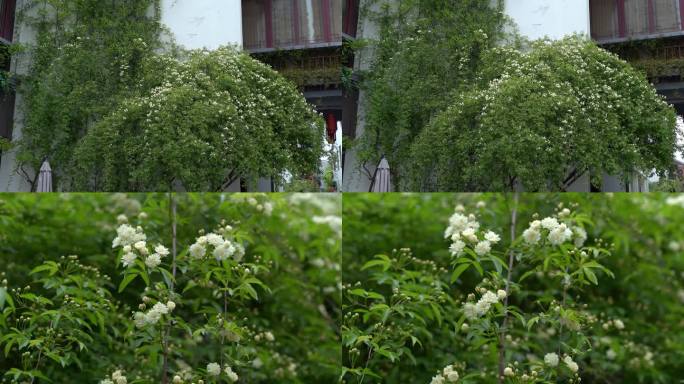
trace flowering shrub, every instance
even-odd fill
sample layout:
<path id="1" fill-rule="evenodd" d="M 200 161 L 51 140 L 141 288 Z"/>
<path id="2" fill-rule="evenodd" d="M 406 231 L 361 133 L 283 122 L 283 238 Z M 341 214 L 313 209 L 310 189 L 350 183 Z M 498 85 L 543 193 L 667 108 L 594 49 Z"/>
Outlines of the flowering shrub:
<path id="1" fill-rule="evenodd" d="M 332 218 L 339 217 L 339 198 L 333 195 L 304 199 L 296 195 L 206 195 L 157 195 L 108 195 L 0 196 L 0 219 L 2 282 L 0 289 L 0 370 L 3 382 L 99 382 L 105 384 L 140 383 L 285 383 L 332 382 L 339 374 L 339 342 L 336 322 L 339 315 L 340 233 Z M 51 215 L 75 215 L 80 215 L 72 238 L 48 239 L 40 256 L 23 253 L 33 248 L 31 233 L 53 232 Z M 81 240 L 90 253 L 79 256 L 57 256 L 50 243 L 72 241 L 68 248 L 78 252 Z M 81 238 L 92 231 L 98 239 Z M 24 272 L 31 263 L 39 264 L 28 273 Z M 43 224 L 25 220 L 29 215 Z M 327 218 L 315 223 L 314 216 Z"/>
<path id="2" fill-rule="evenodd" d="M 40 164 L 48 157 L 60 186 L 65 190 L 163 191 L 174 190 L 181 184 L 189 191 L 217 191 L 238 178 L 273 177 L 277 182 L 285 169 L 297 179 L 310 176 L 319 167 L 323 135 L 323 123 L 296 87 L 268 67 L 231 47 L 225 47 L 215 52 L 186 51 L 174 45 L 161 25 L 159 0 L 74 1 L 70 0 L 30 0 L 23 3 L 18 12 L 25 31 L 36 30 L 36 42 L 27 46 L 27 55 L 21 58 L 30 69 L 19 86 L 25 109 L 21 141 L 16 142 L 20 174 L 35 185 Z"/>
<path id="3" fill-rule="evenodd" d="M 520 184 L 530 191 L 563 190 L 588 171 L 594 184 L 600 186 L 604 174 L 618 175 L 627 180 L 636 169 L 649 174 L 653 169 L 664 174 L 669 171 L 676 146 L 675 113 L 643 75 L 621 59 L 582 37 L 569 37 L 562 40 L 533 42 L 529 50 L 523 52 L 510 47 L 496 47 L 486 54 L 480 75 L 482 85 L 454 97 L 451 105 L 432 121 L 413 144 L 413 188 L 433 190 L 512 190 Z"/>
<path id="4" fill-rule="evenodd" d="M 684 259 L 681 252 L 682 199 L 659 195 L 642 196 L 528 195 L 451 195 L 433 194 L 400 196 L 345 196 L 344 212 L 343 355 L 345 382 L 505 383 L 602 382 L 647 383 L 668 383 L 680 376 L 682 333 Z"/>
<path id="5" fill-rule="evenodd" d="M 419 191 L 510 191 L 521 185 L 528 191 L 562 191 L 588 171 L 595 186 L 605 173 L 628 178 L 635 171 L 664 173 L 670 170 L 676 146 L 675 112 L 656 92 L 643 74 L 622 60 L 583 37 L 571 37 L 555 42 L 544 41 L 526 42 L 507 23 L 502 1 L 404 1 L 368 0 L 362 18 L 377 25 L 378 36 L 362 46 L 358 56 L 366 68 L 360 88 L 366 92 L 364 130 L 357 147 L 360 161 L 375 164 L 384 153 L 389 161 L 396 190 Z"/>

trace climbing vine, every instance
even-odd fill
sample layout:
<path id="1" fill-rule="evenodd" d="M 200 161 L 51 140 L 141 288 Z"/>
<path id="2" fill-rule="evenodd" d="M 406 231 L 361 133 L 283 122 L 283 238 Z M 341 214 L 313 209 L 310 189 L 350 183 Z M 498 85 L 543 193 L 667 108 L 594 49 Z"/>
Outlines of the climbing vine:
<path id="1" fill-rule="evenodd" d="M 297 178 L 317 170 L 322 138 L 322 124 L 296 88 L 269 68 L 234 48 L 224 48 L 216 52 L 186 51 L 176 46 L 161 23 L 159 0 L 119 0 L 103 2 L 96 0 L 31 0 L 20 11 L 20 20 L 36 30 L 36 42 L 29 49 L 31 68 L 21 84 L 25 113 L 23 137 L 18 144 L 18 166 L 21 174 L 34 184 L 42 160 L 49 159 L 60 187 L 67 190 L 138 190 L 167 189 L 181 185 L 187 189 L 217 190 L 239 178 L 279 177 L 287 170 Z"/>
<path id="2" fill-rule="evenodd" d="M 447 95 L 460 92 L 471 86 L 481 62 L 482 53 L 504 38 L 505 16 L 502 11 L 503 2 L 498 0 L 492 8 L 488 2 L 478 0 L 454 1 L 442 0 L 434 1 L 412 0 L 397 2 L 381 0 L 363 1 L 360 17 L 377 25 L 378 38 L 354 43 L 360 58 L 370 68 L 360 74 L 363 79 L 359 87 L 367 93 L 365 108 L 366 112 L 364 133 L 356 147 L 362 162 L 376 163 L 382 154 L 388 157 L 393 173 L 393 181 L 399 182 L 403 176 L 411 143 L 435 114 L 445 108 L 448 103 Z"/>
<path id="3" fill-rule="evenodd" d="M 367 16 L 378 25 L 379 39 L 370 43 L 373 58 L 362 85 L 368 93 L 365 103 L 365 130 L 357 148 L 362 162 L 375 163 L 383 153 L 391 163 L 395 187 L 399 190 L 486 190 L 510 190 L 522 186 L 529 190 L 565 190 L 574 182 L 588 173 L 598 188 L 604 174 L 615 175 L 628 182 L 636 170 L 648 174 L 653 170 L 663 173 L 670 167 L 676 146 L 675 112 L 657 94 L 642 73 L 583 37 L 569 37 L 560 41 L 528 42 L 518 36 L 503 13 L 501 2 L 465 1 L 459 2 L 415 0 L 392 6 L 386 2 L 372 2 Z"/>

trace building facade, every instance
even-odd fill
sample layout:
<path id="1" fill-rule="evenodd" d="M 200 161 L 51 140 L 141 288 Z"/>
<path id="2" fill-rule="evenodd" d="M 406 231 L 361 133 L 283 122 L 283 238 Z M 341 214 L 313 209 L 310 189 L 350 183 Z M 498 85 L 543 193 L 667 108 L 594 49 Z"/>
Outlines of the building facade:
<path id="1" fill-rule="evenodd" d="M 674 105 L 680 115 L 684 113 L 684 85 L 679 74 L 684 67 L 684 0 L 506 0 L 504 4 L 505 12 L 515 24 L 519 33 L 530 39 L 548 38 L 557 39 L 574 34 L 586 35 L 607 49 L 615 52 L 638 67 L 644 60 L 656 67 L 665 66 L 663 73 L 649 77 L 659 92 L 667 97 L 668 101 Z M 589 175 L 583 175 L 567 189 L 572 192 L 610 192 L 627 191 L 648 192 L 648 177 L 636 171 L 628 183 L 609 175 L 604 175 L 602 184 L 599 189 L 591 185 Z M 345 152 L 343 191 L 362 192 L 370 190 L 374 168 L 368 165 L 361 167 L 356 158 L 353 150 Z M 356 97 L 360 101 L 358 113 L 351 116 L 344 126 L 350 129 L 344 133 L 353 139 L 363 135 L 363 93 Z M 356 35 L 371 39 L 377 36 L 374 25 L 366 20 L 359 20 Z M 646 46 L 650 47 L 656 42 L 657 49 L 625 49 L 624 44 L 628 42 L 630 48 L 635 41 L 651 41 Z M 368 61 L 361 52 L 353 65 L 358 70 L 367 69 Z M 673 64 L 667 65 L 669 59 Z"/>
<path id="2" fill-rule="evenodd" d="M 341 131 L 337 128 L 340 124 L 342 96 L 339 73 L 342 41 L 342 0 L 160 0 L 161 21 L 170 35 L 166 37 L 186 49 L 214 49 L 226 45 L 238 45 L 256 58 L 269 64 L 298 85 L 309 102 L 313 104 L 325 119 L 329 149 L 341 148 Z M 32 31 L 20 22 L 15 26 L 15 9 L 22 6 L 22 0 L 0 0 L 0 45 L 5 53 L 12 40 L 30 45 L 34 40 Z M 13 87 L 1 95 L 0 108 L 0 136 L 9 142 L 21 138 L 20 94 L 15 97 Z M 0 191 L 29 191 L 31 187 L 17 172 L 13 150 L 3 152 L 0 164 Z M 27 58 L 10 59 L 7 54 L 2 64 L 5 69 L 15 74 L 25 74 L 30 63 Z M 341 182 L 341 166 L 335 156 L 322 159 L 323 165 L 333 169 L 332 183 L 326 189 L 336 188 Z M 260 179 L 257 183 L 257 191 L 273 191 L 275 187 L 270 179 Z M 247 188 L 244 183 L 234 182 L 226 191 L 241 191 Z"/>

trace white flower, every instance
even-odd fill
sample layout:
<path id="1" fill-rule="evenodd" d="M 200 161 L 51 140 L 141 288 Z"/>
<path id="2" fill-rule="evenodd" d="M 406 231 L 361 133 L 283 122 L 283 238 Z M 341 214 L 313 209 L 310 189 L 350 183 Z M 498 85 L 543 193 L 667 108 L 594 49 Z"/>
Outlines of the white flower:
<path id="1" fill-rule="evenodd" d="M 511 367 L 506 367 L 504 370 L 504 376 L 511 377 L 515 375 L 515 374 Z"/>
<path id="2" fill-rule="evenodd" d="M 122 214 L 121 214 L 117 216 L 117 221 L 119 224 L 123 224 L 128 222 L 128 219 L 126 215 Z"/>
<path id="3" fill-rule="evenodd" d="M 219 245 L 214 249 L 213 254 L 216 258 L 216 259 L 220 261 L 226 259 L 234 254 L 236 249 L 235 248 L 230 241 L 225 241 Z"/>
<path id="4" fill-rule="evenodd" d="M 160 302 L 158 302 L 153 306 L 152 311 L 154 311 L 158 312 L 162 314 L 168 314 L 169 310 L 167 306 L 164 304 Z"/>
<path id="5" fill-rule="evenodd" d="M 539 231 L 542 227 L 541 221 L 537 220 L 535 220 L 530 223 L 529 228 L 533 229 L 534 230 Z"/>
<path id="6" fill-rule="evenodd" d="M 178 384 L 182 383 L 182 380 L 180 376 L 179 375 L 175 375 L 173 378 L 173 382 L 174 384 Z"/>
<path id="7" fill-rule="evenodd" d="M 491 291 L 488 291 L 484 293 L 481 299 L 481 300 L 491 304 L 493 304 L 499 301 L 499 297 L 495 293 Z"/>
<path id="8" fill-rule="evenodd" d="M 450 249 L 452 256 L 460 256 L 463 252 L 464 247 L 465 249 L 465 244 L 462 240 L 457 240 L 451 244 Z"/>
<path id="9" fill-rule="evenodd" d="M 175 302 L 171 301 L 169 301 L 166 303 L 166 307 L 167 307 L 169 311 L 173 311 L 174 310 L 176 306 Z"/>
<path id="10" fill-rule="evenodd" d="M 570 356 L 565 356 L 563 360 L 564 362 L 572 372 L 577 372 L 579 368 L 577 364 L 577 363 L 574 362 Z"/>
<path id="11" fill-rule="evenodd" d="M 271 216 L 273 209 L 273 204 L 269 202 L 265 202 L 267 203 L 264 203 L 263 208 L 264 214 L 267 216 Z"/>
<path id="12" fill-rule="evenodd" d="M 140 312 L 136 312 L 134 315 L 134 322 L 137 328 L 143 328 L 147 323 L 146 315 L 144 313 Z"/>
<path id="13" fill-rule="evenodd" d="M 119 370 L 112 372 L 112 378 L 115 382 L 117 384 L 127 384 L 127 380 L 125 376 L 123 376 L 120 370 Z"/>
<path id="14" fill-rule="evenodd" d="M 476 207 L 480 209 L 486 207 L 486 203 L 483 201 L 479 201 L 476 203 Z"/>
<path id="15" fill-rule="evenodd" d="M 526 243 L 533 245 L 538 243 L 540 241 L 541 237 L 541 233 L 537 230 L 536 230 L 531 227 L 524 231 L 522 236 Z"/>
<path id="16" fill-rule="evenodd" d="M 206 239 L 209 244 L 215 247 L 217 247 L 223 244 L 225 240 L 224 241 L 223 237 L 214 233 L 209 233 L 211 234 L 206 235 Z"/>
<path id="17" fill-rule="evenodd" d="M 575 236 L 574 245 L 578 248 L 582 247 L 584 244 L 587 238 L 587 232 L 581 227 L 574 227 L 573 231 L 574 231 Z"/>
<path id="18" fill-rule="evenodd" d="M 489 241 L 485 240 L 480 242 L 475 246 L 474 250 L 477 255 L 482 256 L 490 252 L 491 250 L 491 246 Z"/>
<path id="19" fill-rule="evenodd" d="M 133 244 L 139 241 L 142 241 L 146 239 L 146 235 L 143 233 L 141 228 L 134 228 L 127 224 L 121 224 L 117 229 L 117 237 L 113 240 L 112 247 L 113 248 L 120 246 L 124 246 Z"/>
<path id="20" fill-rule="evenodd" d="M 430 383 L 431 384 L 444 384 L 444 377 L 441 375 L 437 375 L 433 377 Z"/>
<path id="21" fill-rule="evenodd" d="M 274 341 L 275 339 L 273 334 L 269 331 L 264 334 L 264 335 L 266 339 L 266 340 L 270 341 Z"/>
<path id="22" fill-rule="evenodd" d="M 555 245 L 559 245 L 570 239 L 572 236 L 572 231 L 568 228 L 567 228 L 566 224 L 561 224 L 549 232 L 548 239 L 551 244 Z"/>
<path id="23" fill-rule="evenodd" d="M 247 199 L 247 201 L 250 205 L 255 206 L 256 206 L 258 202 L 257 201 L 255 198 L 251 197 Z"/>
<path id="24" fill-rule="evenodd" d="M 609 349 L 606 353 L 606 357 L 610 360 L 614 360 L 615 359 L 617 355 L 615 351 L 613 349 Z"/>
<path id="25" fill-rule="evenodd" d="M 552 367 L 556 367 L 557 366 L 559 362 L 559 358 L 557 354 L 555 353 L 547 353 L 544 357 L 544 363 Z"/>
<path id="26" fill-rule="evenodd" d="M 140 254 L 145 255 L 148 253 L 145 241 L 137 241 L 133 246 Z"/>
<path id="27" fill-rule="evenodd" d="M 145 264 L 150 268 L 154 268 L 161 264 L 161 258 L 159 254 L 155 253 L 146 258 L 145 260 Z"/>
<path id="28" fill-rule="evenodd" d="M 675 241 L 671 241 L 668 245 L 668 247 L 671 251 L 678 252 L 681 248 L 681 244 Z"/>
<path id="29" fill-rule="evenodd" d="M 478 311 L 476 305 L 472 303 L 466 303 L 463 308 L 465 317 L 470 320 L 476 319 L 478 316 Z"/>
<path id="30" fill-rule="evenodd" d="M 169 251 L 166 247 L 161 244 L 158 244 L 155 248 L 155 252 L 161 256 L 162 257 L 169 255 Z"/>
<path id="31" fill-rule="evenodd" d="M 485 233 L 484 238 L 492 243 L 496 243 L 500 241 L 500 236 L 497 234 L 491 231 L 489 231 Z"/>
<path id="32" fill-rule="evenodd" d="M 624 329 L 625 325 L 624 324 L 620 319 L 617 319 L 613 321 L 614 326 L 619 330 L 620 330 Z"/>
<path id="33" fill-rule="evenodd" d="M 245 254 L 245 248 L 241 245 L 243 244 L 236 243 L 235 245 L 234 243 L 235 251 L 233 255 L 233 259 L 238 262 L 240 262 Z"/>
<path id="34" fill-rule="evenodd" d="M 221 368 L 219 364 L 215 363 L 209 363 L 206 369 L 208 374 L 212 376 L 219 376 L 221 372 Z"/>
<path id="35" fill-rule="evenodd" d="M 446 375 L 447 381 L 452 383 L 457 381 L 459 379 L 459 375 L 457 371 L 451 371 Z"/>
<path id="36" fill-rule="evenodd" d="M 128 267 L 132 265 L 137 257 L 134 253 L 127 253 L 122 256 L 121 260 L 124 267 Z"/>
<path id="37" fill-rule="evenodd" d="M 132 247 L 129 245 L 127 245 L 122 248 L 122 249 L 124 253 L 128 253 L 132 251 Z"/>
<path id="38" fill-rule="evenodd" d="M 477 237 L 475 234 L 475 229 L 471 228 L 467 228 L 461 232 L 462 237 L 468 241 L 473 242 L 473 243 L 478 241 Z"/>
<path id="39" fill-rule="evenodd" d="M 499 289 L 497 292 L 497 296 L 499 300 L 502 300 L 506 298 L 507 294 L 505 290 L 503 290 Z"/>
<path id="40" fill-rule="evenodd" d="M 207 243 L 207 237 L 205 236 L 201 236 L 196 239 L 196 243 L 202 245 L 206 245 Z"/>
<path id="41" fill-rule="evenodd" d="M 560 225 L 556 218 L 550 217 L 548 217 L 541 220 L 541 226 L 546 229 L 550 230 L 554 230 L 555 229 Z"/>
<path id="42" fill-rule="evenodd" d="M 114 384 L 114 382 L 112 380 L 108 379 L 104 379 L 100 381 L 100 384 Z"/>
<path id="43" fill-rule="evenodd" d="M 461 232 L 467 228 L 468 224 L 468 219 L 465 215 L 458 213 L 454 213 L 449 220 L 449 225 L 445 232 L 445 238 L 449 238 L 455 233 Z"/>
<path id="44" fill-rule="evenodd" d="M 206 248 L 202 245 L 200 243 L 196 243 L 192 245 L 191 245 L 189 249 L 189 253 L 193 258 L 200 259 L 204 257 L 206 253 Z"/>
<path id="45" fill-rule="evenodd" d="M 224 370 L 224 371 L 228 377 L 228 379 L 232 382 L 237 382 L 239 378 L 237 374 L 234 372 L 230 366 L 226 366 Z"/>

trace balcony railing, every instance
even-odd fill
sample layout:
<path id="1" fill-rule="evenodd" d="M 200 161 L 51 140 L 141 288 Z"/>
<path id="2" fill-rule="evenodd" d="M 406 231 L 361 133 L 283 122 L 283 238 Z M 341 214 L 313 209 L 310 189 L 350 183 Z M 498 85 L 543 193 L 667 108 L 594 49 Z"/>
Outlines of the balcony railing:
<path id="1" fill-rule="evenodd" d="M 16 0 L 0 0 L 0 41 L 7 43 L 11 42 L 13 39 L 14 24 L 15 12 Z"/>
<path id="2" fill-rule="evenodd" d="M 251 51 L 266 51 L 278 49 L 298 49 L 340 45 L 342 33 L 342 0 L 242 0 L 243 16 L 243 44 L 245 49 Z"/>
<path id="3" fill-rule="evenodd" d="M 600 43 L 606 43 L 662 37 L 684 35 L 684 0 L 590 0 L 591 26 L 591 36 Z"/>

